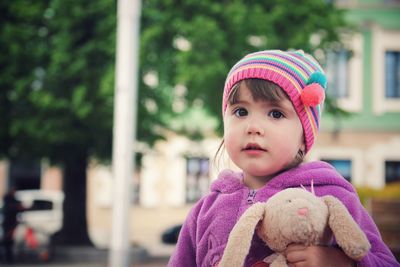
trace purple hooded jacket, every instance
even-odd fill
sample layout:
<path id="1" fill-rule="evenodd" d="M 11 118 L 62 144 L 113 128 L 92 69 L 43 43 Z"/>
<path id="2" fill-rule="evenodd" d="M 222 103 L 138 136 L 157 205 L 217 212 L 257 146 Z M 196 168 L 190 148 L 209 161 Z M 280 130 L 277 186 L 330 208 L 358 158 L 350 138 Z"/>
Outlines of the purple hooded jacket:
<path id="1" fill-rule="evenodd" d="M 228 170 L 221 172 L 218 178 L 211 186 L 211 192 L 200 200 L 191 210 L 181 230 L 178 242 L 174 253 L 169 260 L 168 267 L 216 266 L 221 258 L 228 239 L 229 234 L 243 212 L 256 202 L 264 202 L 278 192 L 286 188 L 303 186 L 309 188 L 313 180 L 315 194 L 319 196 L 332 195 L 339 199 L 347 208 L 354 219 L 360 226 L 365 233 L 371 244 L 371 248 L 368 254 L 359 262 L 357 266 L 400 266 L 389 249 L 383 242 L 375 224 L 360 202 L 357 194 L 351 184 L 344 179 L 331 165 L 318 161 L 303 164 L 278 175 L 271 180 L 262 188 L 255 190 L 250 189 L 244 185 L 242 173 L 237 173 Z M 262 260 L 267 256 L 273 253 L 255 233 L 252 242 L 250 252 L 245 261 L 245 266 L 251 266 L 255 263 Z"/>

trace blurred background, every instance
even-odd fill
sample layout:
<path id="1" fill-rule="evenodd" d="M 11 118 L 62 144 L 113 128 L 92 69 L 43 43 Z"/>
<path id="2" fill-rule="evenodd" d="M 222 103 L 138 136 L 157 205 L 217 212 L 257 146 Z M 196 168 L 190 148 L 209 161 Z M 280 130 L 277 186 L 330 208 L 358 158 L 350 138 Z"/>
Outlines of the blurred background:
<path id="1" fill-rule="evenodd" d="M 226 159 L 215 161 L 214 156 L 220 144 L 222 131 L 221 102 L 224 80 L 231 66 L 247 53 L 267 49 L 301 49 L 314 55 L 325 68 L 328 78 L 328 97 L 317 142 L 307 160 L 324 160 L 336 167 L 340 173 L 356 187 L 363 202 L 374 218 L 386 242 L 398 257 L 400 250 L 400 59 L 400 1 L 394 0 L 298 0 L 242 1 L 142 0 L 139 61 L 138 100 L 135 107 L 138 111 L 137 140 L 133 141 L 135 168 L 131 178 L 130 223 L 129 239 L 135 264 L 155 259 L 163 267 L 174 248 L 174 243 L 180 227 L 192 205 L 207 192 L 210 184 L 221 169 L 234 166 Z M 105 265 L 111 237 L 112 194 L 113 181 L 111 167 L 116 40 L 116 1 L 13 0 L 0 3 L 0 34 L 0 192 L 0 221 L 4 221 L 6 197 L 10 191 L 16 190 L 14 197 L 19 204 L 13 248 L 17 262 L 67 262 L 77 258 Z M 0 250 L 1 263 L 6 259 L 4 250 Z M 0 230 L 0 237 L 4 237 L 4 230 Z"/>

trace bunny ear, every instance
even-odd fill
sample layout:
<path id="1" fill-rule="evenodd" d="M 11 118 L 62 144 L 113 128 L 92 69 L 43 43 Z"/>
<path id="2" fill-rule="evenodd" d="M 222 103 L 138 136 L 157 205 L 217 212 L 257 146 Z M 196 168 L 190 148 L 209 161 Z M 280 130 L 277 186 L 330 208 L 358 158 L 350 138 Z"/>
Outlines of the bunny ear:
<path id="1" fill-rule="evenodd" d="M 245 212 L 233 228 L 229 236 L 228 242 L 226 246 L 221 260 L 218 265 L 218 267 L 242 267 L 245 259 L 249 251 L 251 245 L 251 241 L 253 237 L 254 231 L 259 221 L 263 218 L 265 210 L 265 203 L 258 202 L 245 211 Z"/>
<path id="2" fill-rule="evenodd" d="M 310 192 L 315 196 L 315 192 L 313 182 L 313 180 L 311 180 Z M 305 188 L 307 187 L 305 187 L 301 184 L 300 183 L 301 188 L 307 191 L 309 191 Z"/>
<path id="3" fill-rule="evenodd" d="M 332 196 L 324 196 L 323 200 L 327 206 L 329 211 L 329 220 L 328 222 L 338 244 L 347 255 L 351 258 L 355 260 L 359 260 L 363 258 L 368 252 L 371 246 L 367 238 L 364 233 L 353 219 L 345 206 L 336 198 Z"/>
<path id="4" fill-rule="evenodd" d="M 311 192 L 314 196 L 315 195 L 314 184 L 313 185 L 313 180 L 311 180 Z"/>

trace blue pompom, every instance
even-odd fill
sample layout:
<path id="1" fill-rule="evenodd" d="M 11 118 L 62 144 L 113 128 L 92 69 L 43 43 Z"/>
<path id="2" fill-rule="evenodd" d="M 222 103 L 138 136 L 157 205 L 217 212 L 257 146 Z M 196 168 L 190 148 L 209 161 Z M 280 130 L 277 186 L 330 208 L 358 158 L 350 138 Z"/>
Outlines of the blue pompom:
<path id="1" fill-rule="evenodd" d="M 324 89 L 326 89 L 327 81 L 325 75 L 321 72 L 317 71 L 313 73 L 312 73 L 307 83 L 308 84 L 317 83 L 321 85 Z"/>

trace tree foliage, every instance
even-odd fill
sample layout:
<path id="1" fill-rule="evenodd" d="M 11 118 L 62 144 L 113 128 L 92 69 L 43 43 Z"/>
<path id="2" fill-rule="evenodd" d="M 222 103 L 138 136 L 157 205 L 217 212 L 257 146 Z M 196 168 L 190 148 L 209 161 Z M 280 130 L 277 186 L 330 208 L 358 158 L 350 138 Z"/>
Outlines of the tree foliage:
<path id="1" fill-rule="evenodd" d="M 47 6 L 47 1 L 36 1 L 30 5 L 28 1 L 3 1 L 0 5 L 0 11 L 2 15 L 0 18 L 0 28 L 1 32 L 0 45 L 1 52 L 0 61 L 1 68 L 0 79 L 0 156 L 7 156 L 13 158 L 32 153 L 32 151 L 25 153 L 23 147 L 33 147 L 30 145 L 32 138 L 26 130 L 21 130 L 21 126 L 26 122 L 25 129 L 30 129 L 30 122 L 24 121 L 30 117 L 34 108 L 29 99 L 30 92 L 35 88 L 34 77 L 40 75 L 39 71 L 35 71 L 36 67 L 40 66 L 46 57 L 46 49 L 43 45 L 41 36 L 43 32 L 41 27 L 45 24 L 45 19 L 43 13 Z"/>
<path id="2" fill-rule="evenodd" d="M 65 194 L 63 240 L 67 243 L 88 243 L 86 228 L 86 168 L 90 158 L 110 159 L 111 155 L 116 21 L 116 2 L 111 0 L 85 1 L 38 0 L 34 1 L 14 0 L 1 2 L 0 34 L 0 47 L 2 52 L 0 56 L 0 155 L 12 159 L 45 157 L 64 168 L 64 189 Z M 326 48 L 329 44 L 338 40 L 338 29 L 344 26 L 343 14 L 332 5 L 320 0 L 229 1 L 193 0 L 142 0 L 142 7 L 138 109 L 138 139 L 151 144 L 162 136 L 162 129 L 168 128 L 172 117 L 186 112 L 190 107 L 203 105 L 211 115 L 220 118 L 222 89 L 225 77 L 230 67 L 245 54 L 254 50 L 299 48 L 309 52 Z M 203 121 L 192 121 L 198 125 Z"/>

